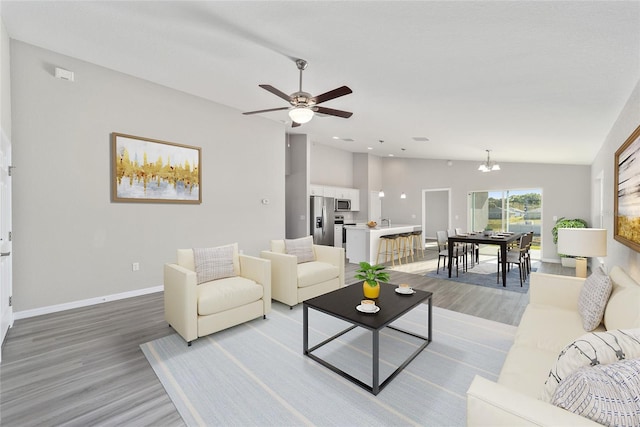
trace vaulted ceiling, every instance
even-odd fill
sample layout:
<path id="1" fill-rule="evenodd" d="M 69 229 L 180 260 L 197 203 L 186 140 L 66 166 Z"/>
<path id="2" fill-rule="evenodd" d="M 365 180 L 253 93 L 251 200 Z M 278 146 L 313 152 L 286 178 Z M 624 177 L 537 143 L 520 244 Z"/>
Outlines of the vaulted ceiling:
<path id="1" fill-rule="evenodd" d="M 312 121 L 292 130 L 286 110 L 245 117 L 247 121 L 268 119 L 281 122 L 288 132 L 309 134 L 314 142 L 352 151 L 406 157 L 460 160 L 483 160 L 489 148 L 493 160 L 518 162 L 590 164 L 640 78 L 640 1 L 227 1 L 97 1 L 1 1 L 0 9 L 9 37 L 224 104 L 242 112 L 288 106 L 284 100 L 257 86 L 267 83 L 288 94 L 298 91 L 299 77 L 294 60 L 301 57 L 309 62 L 303 77 L 303 90 L 316 95 L 346 84 L 354 93 L 327 102 L 322 106 L 354 112 L 350 119 L 316 116 Z"/>

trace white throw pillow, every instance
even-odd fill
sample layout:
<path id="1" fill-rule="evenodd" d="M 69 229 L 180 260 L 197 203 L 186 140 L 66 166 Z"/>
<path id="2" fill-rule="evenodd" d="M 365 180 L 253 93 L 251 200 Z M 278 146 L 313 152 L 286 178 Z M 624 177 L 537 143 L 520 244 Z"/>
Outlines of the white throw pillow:
<path id="1" fill-rule="evenodd" d="M 627 359 L 640 358 L 640 329 L 628 329 L 626 330 L 615 330 L 603 332 L 592 332 L 584 335 L 568 345 L 562 350 L 550 371 L 540 399 L 549 403 L 557 387 L 567 377 L 580 368 L 602 364 L 608 364 Z"/>
<path id="2" fill-rule="evenodd" d="M 297 256 L 297 262 L 302 263 L 316 260 L 315 259 L 315 255 L 313 249 L 313 236 L 307 236 L 307 237 L 296 239 L 285 239 L 285 243 L 286 253 L 288 254 Z"/>
<path id="3" fill-rule="evenodd" d="M 640 375 L 640 359 L 630 359 L 606 365 L 599 365 L 580 369 L 562 381 L 554 393 L 551 403 L 557 406 L 607 426 L 640 426 Z"/>
<path id="4" fill-rule="evenodd" d="M 605 309 L 612 290 L 612 284 L 608 275 L 603 270 L 600 266 L 586 279 L 579 296 L 578 305 L 578 310 L 582 318 L 584 331 L 592 331 L 598 327 L 602 321 Z"/>
<path id="5" fill-rule="evenodd" d="M 234 257 L 234 245 L 227 245 L 213 248 L 193 248 L 195 268 L 198 284 L 223 278 L 236 276 L 233 259 Z"/>

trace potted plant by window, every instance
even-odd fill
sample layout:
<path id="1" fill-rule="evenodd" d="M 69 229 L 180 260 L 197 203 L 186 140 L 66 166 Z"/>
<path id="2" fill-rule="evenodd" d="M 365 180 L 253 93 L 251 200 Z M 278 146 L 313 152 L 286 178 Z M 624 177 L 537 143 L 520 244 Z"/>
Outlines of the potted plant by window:
<path id="1" fill-rule="evenodd" d="M 363 280 L 363 291 L 365 298 L 374 299 L 379 297 L 380 288 L 379 281 L 388 282 L 390 277 L 388 272 L 383 271 L 386 267 L 382 265 L 372 265 L 367 262 L 360 262 L 359 264 L 360 268 L 356 272 L 355 278 L 359 280 Z"/>
<path id="2" fill-rule="evenodd" d="M 553 240 L 555 244 L 557 244 L 558 236 L 558 228 L 587 228 L 587 222 L 582 219 L 568 219 L 564 217 L 560 217 L 556 222 L 552 230 Z M 557 254 L 560 256 L 562 265 L 565 267 L 575 267 L 575 258 L 568 255 L 561 254 Z"/>

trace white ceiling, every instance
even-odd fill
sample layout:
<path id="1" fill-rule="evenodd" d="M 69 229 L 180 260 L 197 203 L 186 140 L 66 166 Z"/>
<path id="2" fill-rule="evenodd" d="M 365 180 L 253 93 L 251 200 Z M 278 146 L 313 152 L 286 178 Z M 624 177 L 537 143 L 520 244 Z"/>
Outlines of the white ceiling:
<path id="1" fill-rule="evenodd" d="M 0 12 L 10 37 L 221 103 L 242 112 L 287 106 L 286 102 L 257 86 L 268 83 L 288 94 L 298 90 L 298 71 L 293 60 L 300 57 L 310 62 L 303 78 L 303 90 L 316 95 L 346 84 L 354 93 L 328 102 L 322 106 L 354 112 L 351 118 L 318 117 L 291 132 L 310 134 L 312 141 L 355 152 L 366 152 L 369 146 L 376 155 L 459 160 L 483 160 L 489 148 L 493 160 L 518 162 L 590 164 L 640 77 L 640 1 L 469 1 L 197 1 L 110 1 L 106 2 L 66 1 L 27 2 L 2 0 Z M 280 121 L 288 120 L 286 110 L 245 117 L 247 121 L 265 118 Z M 413 137 L 428 137 L 428 142 L 414 142 Z"/>

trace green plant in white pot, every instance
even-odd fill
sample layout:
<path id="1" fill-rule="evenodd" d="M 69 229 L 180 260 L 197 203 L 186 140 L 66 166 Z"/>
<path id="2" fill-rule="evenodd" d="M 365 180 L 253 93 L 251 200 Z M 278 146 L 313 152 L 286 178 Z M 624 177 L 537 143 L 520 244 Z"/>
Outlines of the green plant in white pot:
<path id="1" fill-rule="evenodd" d="M 582 219 L 568 219 L 564 217 L 560 217 L 556 222 L 552 230 L 553 240 L 555 244 L 557 244 L 558 238 L 558 228 L 587 228 L 587 222 Z M 575 261 L 574 257 L 568 255 L 562 254 L 558 254 L 561 259 L 562 265 L 566 267 L 575 267 Z"/>

